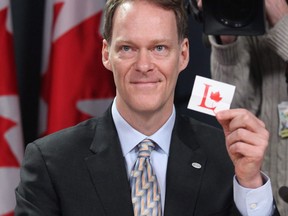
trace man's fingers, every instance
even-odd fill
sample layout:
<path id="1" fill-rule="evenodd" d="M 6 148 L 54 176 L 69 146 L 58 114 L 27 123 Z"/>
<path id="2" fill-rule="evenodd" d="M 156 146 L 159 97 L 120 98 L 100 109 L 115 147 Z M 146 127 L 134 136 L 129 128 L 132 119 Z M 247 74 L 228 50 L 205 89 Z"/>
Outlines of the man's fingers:
<path id="1" fill-rule="evenodd" d="M 230 132 L 235 130 L 239 128 L 244 128 L 248 130 L 256 133 L 260 133 L 267 137 L 267 131 L 266 131 L 264 122 L 260 120 L 256 117 L 250 112 L 244 109 L 229 109 L 231 110 L 220 111 L 216 113 L 216 117 L 219 122 L 222 126 L 224 130 L 229 130 Z"/>
<path id="2" fill-rule="evenodd" d="M 268 145 L 268 141 L 267 138 L 262 135 L 257 134 L 252 132 L 245 129 L 240 128 L 227 135 L 226 139 L 227 147 L 232 149 L 234 150 L 230 153 L 241 153 L 242 155 L 249 156 L 254 156 L 253 151 L 249 151 L 246 148 L 258 150 L 260 150 L 262 155 Z"/>

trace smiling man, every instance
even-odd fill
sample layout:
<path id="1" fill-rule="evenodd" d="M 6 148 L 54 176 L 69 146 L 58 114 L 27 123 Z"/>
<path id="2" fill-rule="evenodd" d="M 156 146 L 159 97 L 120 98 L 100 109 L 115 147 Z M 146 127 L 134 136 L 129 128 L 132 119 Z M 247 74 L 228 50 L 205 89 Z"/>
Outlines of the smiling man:
<path id="1" fill-rule="evenodd" d="M 113 72 L 116 86 L 117 87 L 116 98 L 117 109 L 129 124 L 133 125 L 134 128 L 147 135 L 155 133 L 167 120 L 172 113 L 175 87 L 179 73 L 187 66 L 189 57 L 187 38 L 180 38 L 177 34 L 177 25 L 175 16 L 171 10 L 164 10 L 160 7 L 157 8 L 147 0 L 140 3 L 136 2 L 125 2 L 121 6 L 115 13 L 113 20 L 113 30 L 110 41 L 104 40 L 103 47 L 103 58 L 104 66 Z"/>
<path id="2" fill-rule="evenodd" d="M 115 99 L 111 106 L 102 117 L 92 119 L 35 141 L 27 146 L 21 172 L 21 181 L 16 191 L 17 202 L 16 215 L 69 215 L 126 216 L 155 215 L 159 216 L 226 215 L 278 215 L 277 209 L 273 204 L 270 180 L 260 169 L 268 143 L 269 135 L 264 124 L 247 110 L 237 109 L 218 112 L 216 116 L 224 131 L 217 129 L 176 113 L 173 103 L 175 87 L 179 73 L 187 66 L 189 59 L 189 45 L 187 37 L 187 18 L 182 0 L 108 0 L 105 9 L 104 39 L 102 53 L 104 66 L 113 72 L 117 92 Z"/>

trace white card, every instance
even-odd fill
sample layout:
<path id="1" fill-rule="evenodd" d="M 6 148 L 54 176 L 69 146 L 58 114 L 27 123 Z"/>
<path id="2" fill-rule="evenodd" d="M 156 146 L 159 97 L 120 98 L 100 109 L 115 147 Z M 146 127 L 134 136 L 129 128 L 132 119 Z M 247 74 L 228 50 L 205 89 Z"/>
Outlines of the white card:
<path id="1" fill-rule="evenodd" d="M 229 109 L 234 95 L 235 90 L 235 86 L 221 82 L 210 79 L 196 75 L 195 80 L 191 96 L 188 104 L 188 108 L 192 110 L 198 111 L 204 113 L 215 116 L 215 112 L 216 113 L 221 110 L 225 110 Z"/>

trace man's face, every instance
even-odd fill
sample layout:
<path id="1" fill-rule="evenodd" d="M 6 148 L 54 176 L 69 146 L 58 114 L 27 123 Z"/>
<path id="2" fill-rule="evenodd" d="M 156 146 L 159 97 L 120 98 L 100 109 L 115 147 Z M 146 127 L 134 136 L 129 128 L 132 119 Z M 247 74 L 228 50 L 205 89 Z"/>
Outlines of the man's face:
<path id="1" fill-rule="evenodd" d="M 163 9 L 153 4 L 142 1 L 129 1 L 117 7 L 113 20 L 113 26 L 111 43 L 109 46 L 104 39 L 102 53 L 104 66 L 113 72 L 115 82 L 117 90 L 117 107 L 121 114 L 125 115 L 132 111 L 138 113 L 154 113 L 158 111 L 165 112 L 171 112 L 172 108 L 175 87 L 178 75 L 187 66 L 189 55 L 188 39 L 185 39 L 179 44 L 175 15 L 173 11 Z"/>

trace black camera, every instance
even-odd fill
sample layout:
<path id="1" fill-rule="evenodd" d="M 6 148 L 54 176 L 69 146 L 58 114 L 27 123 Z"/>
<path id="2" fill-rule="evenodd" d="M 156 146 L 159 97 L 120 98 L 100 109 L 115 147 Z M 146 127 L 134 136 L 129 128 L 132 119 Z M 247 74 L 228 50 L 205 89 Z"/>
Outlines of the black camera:
<path id="1" fill-rule="evenodd" d="M 189 0 L 187 6 L 188 13 L 192 14 L 196 20 L 203 23 L 203 32 L 208 35 L 261 35 L 265 33 L 265 15 L 264 0 L 202 0 L 203 7 L 202 11 L 199 10 L 196 0 Z"/>

